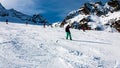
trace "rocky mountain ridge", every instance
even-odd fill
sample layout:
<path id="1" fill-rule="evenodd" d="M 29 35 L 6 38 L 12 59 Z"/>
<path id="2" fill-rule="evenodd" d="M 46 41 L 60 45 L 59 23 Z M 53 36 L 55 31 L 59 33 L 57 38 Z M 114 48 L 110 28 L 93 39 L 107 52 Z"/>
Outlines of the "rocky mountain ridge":
<path id="1" fill-rule="evenodd" d="M 86 26 L 86 29 L 90 29 L 101 30 L 105 30 L 109 28 L 111 28 L 112 31 L 113 27 L 115 29 L 118 31 L 120 31 L 120 15 L 119 17 L 120 11 L 120 1 L 118 0 L 111 0 L 106 3 L 103 3 L 99 1 L 99 2 L 86 3 L 81 7 L 77 10 L 70 12 L 65 18 L 62 22 L 60 26 L 63 27 L 68 24 L 72 25 L 73 28 L 81 29 L 82 24 L 83 24 L 87 23 L 88 24 L 84 26 Z M 76 23 L 78 24 L 76 27 Z M 116 25 L 118 26 L 115 26 Z"/>

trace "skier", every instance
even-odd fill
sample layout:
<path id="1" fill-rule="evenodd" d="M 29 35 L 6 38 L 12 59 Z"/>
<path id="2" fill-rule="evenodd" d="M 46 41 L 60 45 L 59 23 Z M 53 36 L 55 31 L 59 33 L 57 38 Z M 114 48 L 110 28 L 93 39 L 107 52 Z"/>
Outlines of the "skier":
<path id="1" fill-rule="evenodd" d="M 6 19 L 6 24 L 8 24 L 8 19 Z"/>
<path id="2" fill-rule="evenodd" d="M 26 22 L 26 25 L 28 25 L 28 22 Z"/>
<path id="3" fill-rule="evenodd" d="M 66 33 L 66 38 L 67 40 L 69 36 L 70 40 L 72 40 L 70 29 L 71 28 L 70 25 L 67 25 L 65 29 Z"/>
<path id="4" fill-rule="evenodd" d="M 43 24 L 43 25 L 45 29 L 46 24 L 45 21 Z"/>

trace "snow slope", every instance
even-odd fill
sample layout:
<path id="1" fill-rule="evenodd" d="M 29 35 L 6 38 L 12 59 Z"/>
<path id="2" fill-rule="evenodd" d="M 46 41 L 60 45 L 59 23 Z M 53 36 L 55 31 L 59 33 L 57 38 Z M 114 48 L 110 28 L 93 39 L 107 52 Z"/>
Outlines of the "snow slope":
<path id="1" fill-rule="evenodd" d="M 119 54 L 120 48 L 120 34 L 118 33 L 113 33 L 102 31 L 87 31 L 85 32 L 77 30 L 71 29 L 72 36 L 73 40 L 72 41 L 68 40 L 65 39 L 65 35 L 64 28 L 53 28 L 49 27 L 43 28 L 43 26 L 31 25 L 20 24 L 14 23 L 9 23 L 7 26 L 4 22 L 0 22 L 0 68 L 120 68 L 120 52 Z"/>

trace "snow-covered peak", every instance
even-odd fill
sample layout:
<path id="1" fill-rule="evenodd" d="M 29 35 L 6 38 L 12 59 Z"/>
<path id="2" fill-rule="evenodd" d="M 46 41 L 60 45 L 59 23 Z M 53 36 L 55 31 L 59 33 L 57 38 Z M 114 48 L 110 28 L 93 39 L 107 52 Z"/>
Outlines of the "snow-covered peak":
<path id="1" fill-rule="evenodd" d="M 12 8 L 13 9 L 9 9 L 8 11 L 16 13 L 21 13 L 16 10 Z"/>
<path id="2" fill-rule="evenodd" d="M 44 18 L 43 17 L 39 12 L 38 14 L 34 14 L 32 17 L 32 21 L 39 24 L 40 23 L 47 23 L 47 20 Z"/>
<path id="3" fill-rule="evenodd" d="M 119 29 L 116 29 L 116 26 L 112 27 L 110 26 L 113 26 L 114 23 L 114 25 L 118 23 L 115 23 L 115 22 L 120 20 L 120 15 L 119 17 L 120 9 L 120 2 L 119 0 L 113 1 L 115 0 L 110 0 L 112 1 L 109 1 L 106 3 L 99 2 L 85 3 L 80 9 L 76 10 L 73 11 L 68 14 L 61 24 L 61 26 L 63 26 L 67 24 L 73 24 L 71 25 L 75 27 L 73 28 L 76 28 L 76 26 L 74 26 L 75 21 L 76 22 L 78 23 L 77 28 L 79 29 L 80 28 L 81 30 L 81 26 L 86 23 L 87 23 L 87 27 L 85 28 L 89 29 L 106 30 L 109 26 L 111 29 L 114 28 L 117 30 Z M 114 22 L 110 22 L 112 18 L 113 20 L 114 18 Z"/>
<path id="4" fill-rule="evenodd" d="M 47 23 L 47 20 L 40 14 L 36 14 L 32 16 L 25 14 L 16 10 L 12 8 L 13 9 L 5 9 L 2 5 L 1 3 L 0 5 L 0 21 L 5 21 L 5 19 L 9 19 L 10 22 L 29 22 L 30 24 L 37 24 L 45 22 Z M 37 22 L 38 23 L 36 23 L 36 22 Z"/>
<path id="5" fill-rule="evenodd" d="M 5 9 L 0 2 L 0 10 L 5 10 Z"/>
<path id="6" fill-rule="evenodd" d="M 18 15 L 25 16 L 29 16 L 27 15 L 26 15 L 14 9 L 10 9 L 8 10 L 11 15 Z"/>
<path id="7" fill-rule="evenodd" d="M 9 15 L 8 11 L 3 7 L 1 3 L 0 4 L 0 16 L 4 17 Z"/>
<path id="8" fill-rule="evenodd" d="M 26 17 L 30 18 L 30 16 L 22 13 L 14 9 L 10 9 L 8 10 L 10 15 L 14 17 L 16 17 L 21 19 L 28 18 Z"/>

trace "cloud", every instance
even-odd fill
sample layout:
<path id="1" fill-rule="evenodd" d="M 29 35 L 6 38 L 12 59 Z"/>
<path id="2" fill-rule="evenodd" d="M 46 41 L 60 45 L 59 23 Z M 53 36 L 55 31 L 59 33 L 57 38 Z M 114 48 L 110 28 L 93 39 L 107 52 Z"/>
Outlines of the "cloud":
<path id="1" fill-rule="evenodd" d="M 0 0 L 0 1 L 5 7 L 9 8 L 14 6 L 17 2 L 16 0 Z"/>

